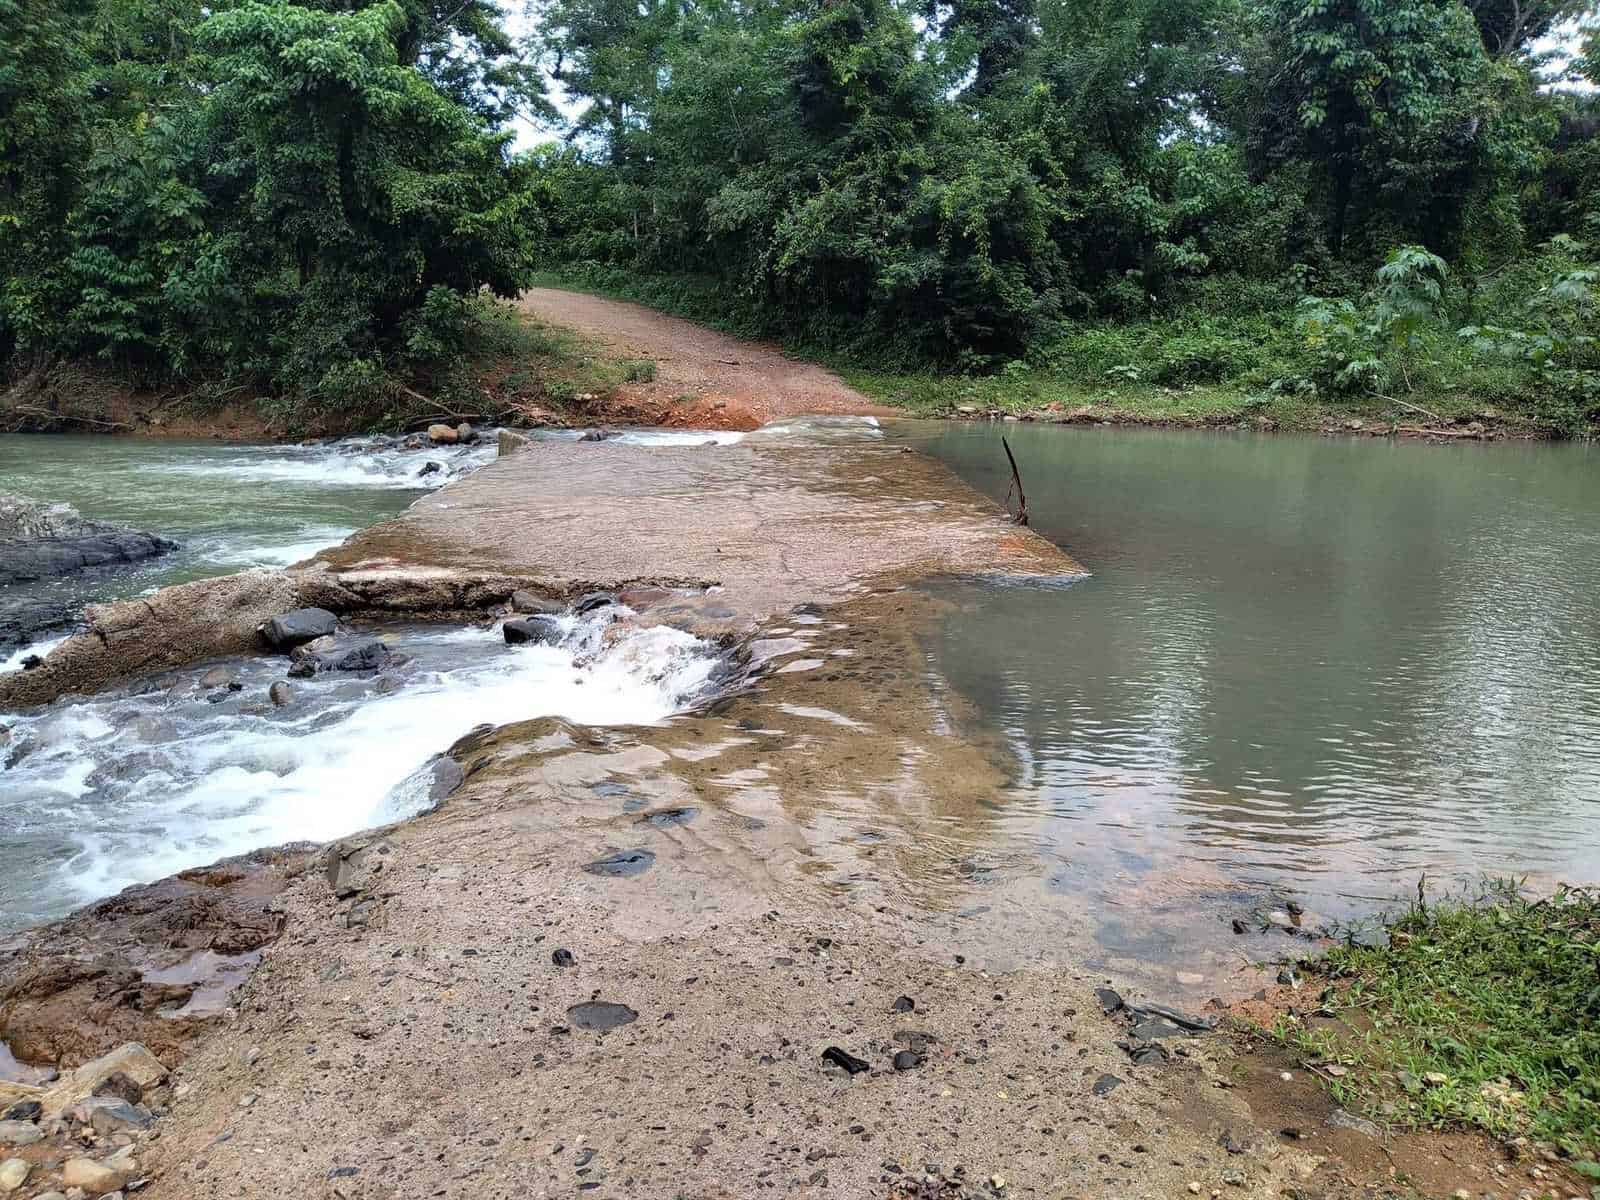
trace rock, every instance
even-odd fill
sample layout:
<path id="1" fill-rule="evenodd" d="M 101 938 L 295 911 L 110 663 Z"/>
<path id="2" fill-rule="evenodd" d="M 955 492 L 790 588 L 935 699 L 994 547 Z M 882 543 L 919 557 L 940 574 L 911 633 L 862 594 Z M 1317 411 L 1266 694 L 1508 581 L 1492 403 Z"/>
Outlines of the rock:
<path id="1" fill-rule="evenodd" d="M 379 901 L 368 898 L 357 901 L 348 912 L 346 918 L 346 926 L 353 929 L 368 927 L 379 908 Z"/>
<path id="2" fill-rule="evenodd" d="M 31 1170 L 30 1164 L 21 1158 L 12 1158 L 0 1163 L 0 1194 L 8 1194 L 22 1187 Z"/>
<path id="3" fill-rule="evenodd" d="M 1435 1087 L 1442 1086 L 1450 1081 L 1448 1077 L 1445 1073 L 1435 1071 L 1431 1071 L 1423 1074 L 1422 1079 L 1426 1085 Z"/>
<path id="4" fill-rule="evenodd" d="M 1292 900 L 1286 902 L 1285 907 L 1291 918 L 1297 918 L 1303 916 L 1305 911 L 1303 905 L 1296 901 Z"/>
<path id="5" fill-rule="evenodd" d="M 1267 922 L 1279 930 L 1294 931 L 1294 922 L 1287 911 L 1280 910 L 1273 910 L 1267 914 Z"/>
<path id="6" fill-rule="evenodd" d="M 233 673 L 228 667 L 218 666 L 208 670 L 201 675 L 198 684 L 199 689 L 212 690 L 227 687 L 233 680 Z"/>
<path id="7" fill-rule="evenodd" d="M 18 1148 L 33 1144 L 43 1139 L 44 1133 L 37 1125 L 29 1121 L 13 1120 L 0 1121 L 0 1145 Z"/>
<path id="8" fill-rule="evenodd" d="M 0 493 L 0 586 L 69 574 L 93 567 L 133 563 L 176 549 L 176 544 L 151 534 L 85 519 L 68 505 L 42 503 L 18 496 Z"/>
<path id="9" fill-rule="evenodd" d="M 518 589 L 510 596 L 510 605 L 513 611 L 519 614 L 556 615 L 563 611 L 564 606 L 555 601 L 544 598 L 526 589 Z"/>
<path id="10" fill-rule="evenodd" d="M 68 1189 L 81 1188 L 88 1196 L 102 1196 L 119 1189 L 129 1179 L 129 1173 L 110 1165 L 80 1157 L 68 1159 L 61 1169 L 62 1182 Z"/>
<path id="11" fill-rule="evenodd" d="M 558 948 L 552 952 L 552 963 L 561 969 L 575 965 L 575 959 L 571 951 L 565 948 Z"/>
<path id="12" fill-rule="evenodd" d="M 573 611 L 580 616 L 588 613 L 617 603 L 617 597 L 611 593 L 601 592 L 596 592 L 583 595 L 573 604 Z"/>
<path id="13" fill-rule="evenodd" d="M 603 1032 L 631 1023 L 637 1019 L 638 1013 L 626 1005 L 603 1001 L 588 1001 L 568 1008 L 567 1013 L 574 1026 L 588 1031 Z"/>
<path id="14" fill-rule="evenodd" d="M 4 1111 L 3 1118 L 7 1121 L 32 1122 L 38 1121 L 42 1113 L 42 1106 L 37 1100 L 25 1100 L 13 1104 Z"/>
<path id="15" fill-rule="evenodd" d="M 531 440 L 526 435 L 509 430 L 501 429 L 498 434 L 497 441 L 497 457 L 505 457 L 515 453 L 527 447 Z"/>
<path id="16" fill-rule="evenodd" d="M 561 640 L 562 630 L 553 616 L 538 615 L 507 620 L 502 627 L 504 639 L 508 645 L 531 644 L 543 644 L 554 645 Z"/>
<path id="17" fill-rule="evenodd" d="M 378 639 L 372 639 L 342 654 L 332 661 L 331 666 L 334 670 L 349 672 L 376 671 L 382 669 L 389 664 L 392 658 L 392 653 L 386 643 Z"/>
<path id="18" fill-rule="evenodd" d="M 293 703 L 295 699 L 295 694 L 289 683 L 284 680 L 277 680 L 269 688 L 268 696 L 273 705 L 279 707 L 287 706 Z"/>
<path id="19" fill-rule="evenodd" d="M 317 672 L 317 662 L 312 659 L 304 659 L 297 662 L 292 663 L 287 672 L 289 678 L 293 679 L 312 678 Z"/>
<path id="20" fill-rule="evenodd" d="M 823 1062 L 839 1066 L 852 1076 L 870 1070 L 870 1064 L 865 1061 L 850 1054 L 838 1046 L 830 1046 L 823 1051 L 821 1058 Z"/>
<path id="21" fill-rule="evenodd" d="M 139 1104 L 143 1099 L 144 1088 L 125 1073 L 118 1071 L 109 1076 L 96 1086 L 93 1092 L 94 1097 L 109 1097 L 122 1100 L 130 1104 Z"/>
<path id="22" fill-rule="evenodd" d="M 1108 987 L 1095 988 L 1095 995 L 1101 1006 L 1104 1013 L 1109 1015 L 1120 1010 L 1125 1006 L 1125 1002 L 1119 993 Z"/>
<path id="23" fill-rule="evenodd" d="M 462 444 L 472 444 L 478 440 L 478 435 L 472 426 L 464 421 L 456 426 L 457 441 Z"/>
<path id="24" fill-rule="evenodd" d="M 626 877 L 640 874 L 652 865 L 655 856 L 653 852 L 643 849 L 618 851 L 605 857 L 583 865 L 581 869 L 591 874 L 613 877 Z"/>
<path id="25" fill-rule="evenodd" d="M 276 616 L 261 625 L 257 631 L 269 648 L 280 653 L 286 653 L 296 647 L 334 633 L 337 627 L 337 619 L 333 613 L 319 608 L 303 608 Z"/>
<path id="26" fill-rule="evenodd" d="M 915 1001 L 909 996 L 901 995 L 893 1003 L 891 1007 L 893 1012 L 900 1013 L 905 1013 L 914 1011 L 915 1007 Z"/>
<path id="27" fill-rule="evenodd" d="M 648 825 L 657 828 L 662 828 L 687 824 L 692 821 L 698 812 L 697 808 L 690 806 L 680 806 L 653 810 L 643 813 L 636 819 L 635 824 Z"/>
<path id="28" fill-rule="evenodd" d="M 324 873 L 337 899 L 345 899 L 355 896 L 371 887 L 386 866 L 392 847 L 389 842 L 366 835 L 355 835 L 329 847 L 324 865 Z"/>
<path id="29" fill-rule="evenodd" d="M 1112 1074 L 1106 1073 L 1099 1076 L 1091 1088 L 1092 1093 L 1097 1096 L 1106 1096 L 1126 1081 Z"/>
<path id="30" fill-rule="evenodd" d="M 1243 1188 L 1246 1184 L 1246 1178 L 1243 1172 L 1237 1169 L 1230 1168 L 1224 1170 L 1221 1174 L 1221 1181 L 1228 1186 Z"/>
<path id="31" fill-rule="evenodd" d="M 1242 935 L 1248 932 L 1248 927 L 1245 921 L 1238 918 L 1234 918 L 1231 923 L 1232 931 L 1237 935 Z"/>
<path id="32" fill-rule="evenodd" d="M 153 1120 L 151 1113 L 141 1105 L 132 1104 L 116 1097 L 96 1097 L 78 1107 L 87 1118 L 86 1122 L 103 1138 L 118 1132 L 142 1130 L 149 1127 Z"/>
<path id="33" fill-rule="evenodd" d="M 1198 1181 L 1190 1181 L 1187 1185 L 1187 1190 L 1190 1194 L 1195 1195 L 1201 1194 L 1202 1186 Z"/>
<path id="34" fill-rule="evenodd" d="M 456 444 L 459 440 L 459 434 L 456 428 L 442 423 L 428 425 L 426 432 L 428 439 L 435 444 Z"/>
<path id="35" fill-rule="evenodd" d="M 895 1053 L 892 1060 L 893 1069 L 897 1072 L 905 1072 L 920 1068 L 925 1061 L 923 1056 L 911 1050 L 902 1050 Z"/>
<path id="36" fill-rule="evenodd" d="M 417 477 L 426 477 L 441 472 L 443 469 L 442 464 L 433 460 L 425 461 L 416 473 Z"/>

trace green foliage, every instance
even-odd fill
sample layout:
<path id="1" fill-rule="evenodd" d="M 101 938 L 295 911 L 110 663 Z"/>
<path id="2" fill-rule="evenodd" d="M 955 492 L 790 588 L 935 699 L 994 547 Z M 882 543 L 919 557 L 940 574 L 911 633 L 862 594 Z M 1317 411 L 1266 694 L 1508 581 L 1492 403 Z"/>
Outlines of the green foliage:
<path id="1" fill-rule="evenodd" d="M 21 235 L 3 240 L 5 299 L 0 308 L 0 350 L 98 358 L 141 382 L 219 377 L 249 383 L 296 405 L 350 408 L 380 404 L 396 376 L 437 369 L 460 354 L 473 324 L 466 302 L 481 289 L 512 296 L 527 279 L 543 231 L 524 165 L 512 161 L 490 118 L 520 106 L 528 88 L 492 5 L 475 1 L 436 8 L 414 0 L 320 7 L 273 0 L 233 0 L 202 10 L 181 0 L 136 5 L 119 0 L 79 9 L 36 0 L 2 0 L 0 89 L 7 111 L 0 222 Z"/>
<path id="2" fill-rule="evenodd" d="M 1316 1031 L 1292 1021 L 1279 1032 L 1320 1059 L 1335 1058 L 1350 1070 L 1335 1084 L 1342 1100 L 1402 1125 L 1436 1128 L 1474 1126 L 1504 1138 L 1524 1134 L 1554 1142 L 1581 1160 L 1600 1154 L 1600 895 L 1566 887 L 1545 900 L 1528 900 L 1510 883 L 1501 882 L 1471 900 L 1418 904 L 1389 926 L 1386 946 L 1341 946 L 1315 966 L 1336 985 L 1323 994 L 1323 1006 L 1358 1018 Z"/>

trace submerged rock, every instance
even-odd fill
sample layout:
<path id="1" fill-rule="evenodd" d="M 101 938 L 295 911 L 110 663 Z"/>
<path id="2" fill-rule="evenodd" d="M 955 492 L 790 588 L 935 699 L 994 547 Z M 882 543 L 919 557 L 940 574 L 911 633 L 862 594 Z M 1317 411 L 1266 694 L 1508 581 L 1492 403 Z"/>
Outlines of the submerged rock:
<path id="1" fill-rule="evenodd" d="M 573 604 L 573 611 L 580 616 L 607 606 L 615 605 L 618 601 L 614 594 L 605 592 L 593 592 L 582 596 Z"/>
<path id="2" fill-rule="evenodd" d="M 380 670 L 389 664 L 393 656 L 387 644 L 380 640 L 374 639 L 341 654 L 329 664 L 333 670 L 350 672 L 371 671 Z"/>
<path id="3" fill-rule="evenodd" d="M 321 608 L 303 608 L 276 616 L 261 625 L 257 631 L 269 648 L 280 653 L 285 653 L 317 638 L 332 635 L 337 627 L 337 619 L 333 613 Z"/>
<path id="4" fill-rule="evenodd" d="M 621 877 L 633 876 L 641 873 L 652 865 L 655 857 L 653 852 L 643 849 L 619 851 L 602 858 L 583 865 L 581 869 L 588 873 L 602 876 Z"/>

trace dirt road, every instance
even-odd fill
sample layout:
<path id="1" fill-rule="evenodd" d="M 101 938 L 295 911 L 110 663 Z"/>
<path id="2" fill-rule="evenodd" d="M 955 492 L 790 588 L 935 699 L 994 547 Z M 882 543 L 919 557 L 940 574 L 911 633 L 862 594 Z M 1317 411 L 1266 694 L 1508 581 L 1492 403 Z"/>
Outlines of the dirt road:
<path id="1" fill-rule="evenodd" d="M 826 368 L 790 359 L 774 346 L 740 340 L 634 304 L 576 292 L 539 288 L 524 293 L 519 306 L 532 316 L 596 339 L 620 357 L 653 361 L 657 368 L 653 382 L 625 386 L 617 399 L 618 411 L 612 415 L 620 422 L 630 418 L 663 425 L 750 430 L 766 422 L 801 415 L 891 415 L 895 410 L 873 403 Z"/>

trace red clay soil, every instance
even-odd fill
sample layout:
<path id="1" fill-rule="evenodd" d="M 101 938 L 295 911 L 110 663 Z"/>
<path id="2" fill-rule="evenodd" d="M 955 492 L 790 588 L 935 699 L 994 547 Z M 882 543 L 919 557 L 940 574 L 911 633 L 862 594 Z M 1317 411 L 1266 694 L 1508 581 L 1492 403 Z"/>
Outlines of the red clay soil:
<path id="1" fill-rule="evenodd" d="M 893 415 L 894 410 L 875 404 L 822 367 L 789 359 L 775 346 L 740 340 L 635 304 L 574 292 L 539 287 L 523 294 L 519 307 L 534 317 L 597 340 L 618 357 L 654 361 L 657 375 L 652 382 L 625 385 L 601 402 L 594 415 L 619 423 L 747 431 L 774 420 L 803 415 Z"/>

